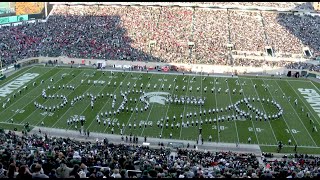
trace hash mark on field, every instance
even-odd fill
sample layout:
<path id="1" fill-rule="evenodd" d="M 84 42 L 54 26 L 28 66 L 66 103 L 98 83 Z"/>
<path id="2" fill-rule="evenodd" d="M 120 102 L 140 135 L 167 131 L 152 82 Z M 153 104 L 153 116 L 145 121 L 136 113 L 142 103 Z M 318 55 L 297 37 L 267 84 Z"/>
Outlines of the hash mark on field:
<path id="1" fill-rule="evenodd" d="M 289 103 L 292 108 L 294 111 L 296 115 L 298 115 L 300 121 L 306 130 L 312 140 L 315 145 L 317 145 L 317 144 L 314 140 L 304 124 L 303 123 L 300 117 L 295 109 L 292 105 L 293 104 Z M 308 109 L 310 112 L 311 112 L 308 106 L 306 106 L 307 105 L 303 102 L 305 101 L 302 101 L 300 97 L 296 92 L 289 82 L 287 82 L 289 85 L 298 96 L 300 99 L 304 104 Z M 283 92 L 279 84 L 277 83 L 279 82 L 276 82 L 282 92 Z M 312 112 L 311 114 L 313 115 Z"/>
<path id="2" fill-rule="evenodd" d="M 112 99 L 113 98 L 109 98 L 105 103 L 101 109 L 100 107 L 99 113 L 98 111 L 97 115 L 100 115 L 101 111 L 103 111 L 103 109 Z M 90 129 L 88 128 L 92 126 L 91 125 L 96 121 L 94 118 L 87 128 L 88 129 Z M 117 87 L 113 92 L 112 94 L 116 94 L 117 90 L 120 86 L 121 85 L 117 85 Z M 127 75 L 120 81 L 125 82 L 123 81 L 127 79 L 127 76 L 131 73 L 127 73 Z M 107 83 L 99 93 L 105 89 L 107 87 L 108 87 Z M 106 130 L 107 130 L 108 126 L 106 125 L 103 131 L 104 134 Z M 112 118 L 112 117 L 110 118 L 111 120 L 114 119 L 114 117 Z M 111 79 L 116 79 L 116 77 L 115 75 L 114 78 Z M 85 109 L 86 109 L 89 107 L 87 106 Z M 100 125 L 99 126 L 100 128 Z"/>
<path id="3" fill-rule="evenodd" d="M 287 103 L 290 104 L 291 108 L 293 109 L 295 113 L 298 117 L 300 121 L 304 127 L 311 139 L 316 146 L 318 145 L 316 143 L 307 129 L 300 117 L 297 113 L 295 108 L 293 107 L 291 103 Z M 282 89 L 276 80 L 276 83 L 280 89 L 282 93 L 284 93 Z M 287 83 L 289 84 L 288 81 Z"/>
<path id="4" fill-rule="evenodd" d="M 270 121 L 268 121 L 269 124 L 272 132 L 276 141 L 276 143 L 280 142 L 278 141 L 273 129 L 271 125 Z M 261 101 L 260 100 L 260 104 L 265 114 L 266 114 L 266 112 L 263 105 Z M 254 88 L 255 94 L 256 92 L 257 97 L 259 97 L 259 95 L 256 89 L 257 88 Z M 252 80 L 253 79 L 250 79 L 252 86 L 254 84 Z"/>
<path id="5" fill-rule="evenodd" d="M 201 95 L 200 97 L 203 98 L 203 89 L 204 91 L 203 86 L 203 81 L 202 83 L 203 79 L 203 74 L 202 76 L 203 72 L 201 71 L 200 81 L 201 85 L 200 89 Z M 202 139 L 199 139 L 200 136 L 198 136 L 199 142 L 201 141 L 203 144 L 202 140 L 203 138 L 202 133 L 201 136 Z M 202 106 L 200 106 L 200 110 L 202 113 Z M 202 121 L 202 117 L 204 116 L 200 116 L 200 121 Z M 204 125 L 201 125 L 201 129 L 202 127 Z"/>
<path id="6" fill-rule="evenodd" d="M 167 106 L 167 109 L 165 117 L 163 118 L 165 122 L 166 119 L 170 104 L 170 102 Z M 161 133 L 161 137 L 163 137 L 163 133 L 162 135 L 164 127 L 163 125 L 162 127 L 160 135 Z M 174 88 L 176 83 L 176 81 L 171 91 L 172 92 L 174 92 Z M 150 110 L 149 117 L 151 112 Z M 160 85 L 159 88 L 160 90 Z M 165 77 L 165 76 L 164 75 L 164 77 Z M 177 76 L 176 75 L 176 77 L 177 77 Z M 144 130 L 144 129 L 143 128 L 143 130 Z M 141 134 L 142 136 L 142 133 Z"/>
<path id="7" fill-rule="evenodd" d="M 182 127 L 183 129 L 182 124 L 183 121 L 184 123 L 185 115 L 186 103 L 185 105 L 184 103 L 184 109 L 182 114 L 183 118 L 181 122 L 181 126 L 179 139 L 181 139 L 182 131 Z M 190 83 L 190 80 L 191 76 L 189 76 L 188 80 L 188 84 L 187 84 L 185 96 L 187 96 L 189 91 L 188 91 Z"/>
<path id="8" fill-rule="evenodd" d="M 131 115 L 127 122 L 127 123 L 123 131 L 123 134 L 125 134 L 125 130 L 126 130 L 128 125 L 131 120 L 132 116 L 136 113 L 131 113 Z M 151 80 L 153 76 L 153 74 L 152 74 L 149 81 L 148 80 L 148 84 Z M 135 81 L 135 84 L 139 79 L 138 77 Z M 138 104 L 137 102 L 135 108 L 137 108 Z M 144 89 L 148 88 L 147 87 L 146 85 Z M 142 73 L 138 74 L 141 75 L 141 74 Z"/>
<path id="9" fill-rule="evenodd" d="M 215 108 L 217 109 L 218 108 L 217 97 L 216 86 L 216 82 L 215 84 L 214 82 L 214 87 L 215 101 Z M 218 131 L 218 142 L 220 142 L 220 131 L 219 133 L 220 129 L 220 125 L 218 124 L 221 123 L 217 121 L 217 126 L 219 127 L 217 133 Z M 216 113 L 215 117 L 216 115 L 216 119 L 218 117 L 218 113 Z M 215 80 L 213 81 L 215 82 Z"/>
<path id="10" fill-rule="evenodd" d="M 291 129 L 289 126 L 289 125 L 286 120 L 284 116 L 284 114 L 282 117 L 288 129 Z M 287 130 L 289 131 L 287 132 L 290 132 L 291 136 L 292 136 L 294 141 L 295 141 L 295 144 L 298 144 L 297 141 L 294 136 L 292 132 L 292 131 Z M 273 100 L 274 98 L 273 96 L 272 93 L 270 93 L 269 89 L 268 92 L 271 96 Z M 264 81 L 263 79 L 264 84 L 268 84 Z M 283 93 L 280 87 L 279 85 L 279 87 L 280 89 L 282 93 Z"/>
<path id="11" fill-rule="evenodd" d="M 257 141 L 258 144 L 260 144 L 257 134 L 255 126 L 252 120 L 251 119 L 252 126 L 253 126 Z M 242 83 L 240 82 L 240 78 L 238 78 L 238 81 L 240 85 L 241 89 L 243 89 Z M 245 98 L 244 89 L 242 93 L 243 98 Z M 248 106 L 247 109 L 249 109 Z"/>
<path id="12" fill-rule="evenodd" d="M 136 83 L 139 79 L 140 78 L 136 78 L 134 83 L 132 84 L 136 84 Z M 116 90 L 121 86 L 119 84 L 118 86 L 114 92 L 115 94 Z M 128 125 L 131 118 L 131 116 L 128 120 L 127 125 Z M 152 73 L 150 80 L 149 79 L 148 84 L 152 78 L 153 74 Z M 123 80 L 122 78 L 122 82 L 128 77 L 126 76 Z M 108 129 L 106 127 L 105 130 L 102 132 L 106 133 L 104 132 Z M 130 91 L 133 87 L 132 85 L 130 88 Z M 138 104 L 138 102 L 136 105 L 137 108 Z M 127 75 L 129 74 L 131 73 L 127 73 Z M 106 106 L 107 102 L 106 104 L 103 106 Z M 124 131 L 123 129 L 123 133 L 124 135 Z M 104 107 L 101 109 L 102 110 Z M 133 112 L 132 115 L 134 114 Z M 126 130 L 126 125 L 125 128 Z M 130 80 L 129 81 L 130 83 Z"/>
<path id="13" fill-rule="evenodd" d="M 237 127 L 236 120 L 234 120 L 235 127 L 237 135 L 237 142 L 241 141 L 239 139 L 239 135 Z M 230 103 L 233 103 L 232 100 L 230 93 L 231 89 L 230 91 L 229 85 L 227 80 L 226 85 L 227 83 L 227 88 L 229 89 L 228 93 L 230 101 Z M 233 108 L 232 107 L 233 113 L 234 116 L 235 112 Z"/>
<path id="14" fill-rule="evenodd" d="M 80 72 L 77 76 L 69 80 L 68 83 L 70 82 L 80 75 L 81 74 Z M 36 125 L 37 126 L 42 120 L 43 122 L 43 118 L 44 119 L 48 116 L 45 116 L 39 121 L 38 122 Z M 53 84 L 55 84 L 55 85 L 61 80 L 63 80 L 61 78 Z M 59 90 L 54 94 L 56 94 L 64 89 L 61 89 Z M 68 93 L 68 97 L 73 91 L 69 90 L 71 91 Z M 43 104 L 48 101 L 50 100 L 48 98 Z M 75 89 L 79 87 L 81 85 L 77 85 L 79 86 L 75 87 Z M 32 115 L 34 113 L 31 113 L 28 117 Z M 59 121 L 57 120 L 55 124 Z"/>
<path id="15" fill-rule="evenodd" d="M 14 107 L 13 105 L 17 103 L 18 101 L 22 100 L 23 96 L 22 98 L 18 100 L 11 104 L 10 105 L 7 109 L 9 109 L 10 107 L 10 109 Z M 29 92 L 24 95 L 25 96 L 29 94 L 35 90 L 35 89 L 40 87 L 41 85 L 38 86 L 34 88 L 34 89 L 29 91 Z M 41 76 L 37 76 L 39 77 L 35 79 L 37 79 L 43 76 L 47 73 L 51 71 L 47 71 L 46 73 Z M 21 109 L 25 109 L 28 105 L 27 103 L 23 108 L 19 108 Z M 57 73 L 61 71 L 62 70 L 59 71 L 53 75 L 53 76 L 57 74 Z M 2 113 L 0 113 L 0 115 L 5 112 L 6 111 L 2 111 Z M 13 117 L 13 116 L 16 114 L 12 115 L 9 119 Z M 35 98 L 31 101 L 33 101 L 37 98 Z M 24 120 L 20 123 L 22 124 Z M 48 79 L 50 79 L 49 77 Z"/>
<path id="16" fill-rule="evenodd" d="M 73 108 L 69 108 L 59 119 L 54 125 L 59 121 L 62 120 L 62 119 L 69 110 Z M 92 87 L 96 87 L 94 84 L 94 83 L 90 85 L 92 86 L 88 88 L 83 94 L 84 94 L 89 91 Z M 85 107 L 87 108 L 84 108 L 83 112 L 87 111 L 86 110 L 90 105 L 90 103 L 87 103 L 89 104 Z M 86 129 L 90 129 L 89 128 L 91 125 L 95 120 L 93 119 L 90 124 Z M 104 89 L 106 85 L 105 86 L 96 94 L 100 94 L 100 92 Z M 99 80 L 103 77 L 104 77 L 102 73 L 101 75 L 98 80 Z M 66 129 L 68 130 L 72 127 L 71 125 Z"/>
<path id="17" fill-rule="evenodd" d="M 102 113 L 100 112 L 103 111 L 104 108 L 108 103 L 111 99 L 110 97 L 109 99 L 100 110 L 98 113 L 98 114 Z M 121 78 L 121 82 L 124 82 L 127 78 L 130 73 L 126 73 L 128 74 L 122 79 Z M 118 87 L 114 90 L 113 94 L 116 94 L 117 90 L 120 86 L 120 85 L 120 84 L 116 86 Z M 106 129 L 105 127 L 103 133 L 105 133 L 105 132 L 108 128 L 108 126 L 106 126 Z M 94 121 L 96 120 L 93 120 L 88 127 L 89 128 L 93 122 Z M 134 85 L 136 83 L 139 78 L 136 79 Z M 130 90 L 131 90 L 133 86 L 131 86 Z M 120 97 L 121 98 L 122 98 L 121 94 Z"/>

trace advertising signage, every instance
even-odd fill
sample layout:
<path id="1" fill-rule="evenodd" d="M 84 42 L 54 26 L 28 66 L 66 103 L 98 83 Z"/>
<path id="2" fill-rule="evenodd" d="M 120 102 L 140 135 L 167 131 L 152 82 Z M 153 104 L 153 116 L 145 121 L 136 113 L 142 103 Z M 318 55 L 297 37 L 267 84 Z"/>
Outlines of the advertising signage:
<path id="1" fill-rule="evenodd" d="M 18 15 L 20 16 L 15 16 L 1 17 L 0 20 L 0 24 L 5 24 L 18 22 L 25 21 L 29 20 L 29 19 L 28 15 Z"/>

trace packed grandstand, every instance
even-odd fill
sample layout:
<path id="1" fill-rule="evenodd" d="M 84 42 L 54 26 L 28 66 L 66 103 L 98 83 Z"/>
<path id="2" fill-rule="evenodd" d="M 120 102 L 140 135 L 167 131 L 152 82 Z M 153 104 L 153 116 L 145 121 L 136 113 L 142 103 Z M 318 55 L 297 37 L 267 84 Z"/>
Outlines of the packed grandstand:
<path id="1" fill-rule="evenodd" d="M 285 66 L 296 67 L 290 61 L 282 60 L 281 57 L 292 57 L 296 54 L 303 56 L 303 47 L 308 47 L 315 58 L 320 54 L 318 30 L 320 17 L 316 15 L 304 15 L 264 11 L 249 11 L 185 7 L 137 6 L 69 6 L 61 5 L 54 8 L 45 22 L 32 23 L 15 26 L 5 26 L 0 29 L 1 47 L 0 51 L 3 61 L 9 63 L 15 60 L 38 56 L 47 56 L 52 57 L 65 56 L 73 58 L 124 59 L 139 61 L 149 61 L 189 63 L 199 63 L 225 65 L 230 64 L 230 58 L 226 45 L 231 44 L 236 54 L 259 56 L 266 51 L 266 47 L 271 46 L 276 56 L 280 59 L 275 62 L 247 60 L 236 57 L 232 58 L 234 63 L 243 66 L 253 66 L 260 67 L 264 65 L 271 66 Z M 310 67 L 314 70 L 318 69 L 314 65 Z M 280 2 L 279 7 L 285 5 Z M 275 6 L 272 2 L 269 6 Z"/>
<path id="2" fill-rule="evenodd" d="M 284 13 L 264 11 L 250 11 L 186 7 L 136 6 L 106 6 L 102 5 L 82 6 L 56 5 L 46 20 L 33 23 L 23 23 L 16 26 L 1 26 L 0 31 L 0 50 L 1 60 L 7 65 L 31 57 L 55 57 L 64 56 L 72 58 L 142 61 L 172 63 L 194 63 L 216 65 L 226 65 L 259 67 L 266 66 L 285 67 L 289 69 L 302 69 L 320 72 L 320 66 L 311 63 L 288 60 L 296 55 L 303 57 L 303 48 L 308 47 L 313 57 L 320 56 L 319 35 L 320 16 L 316 15 Z M 51 137 L 43 133 L 35 134 L 22 134 L 9 131 L 0 135 L 0 178 L 6 177 L 13 178 L 93 178 L 217 178 L 275 178 L 296 177 L 315 178 L 320 176 L 319 157 L 296 154 L 290 160 L 286 155 L 275 158 L 269 154 L 258 155 L 249 153 L 197 151 L 195 147 L 171 149 L 165 147 L 159 143 L 159 147 L 150 147 L 135 143 L 123 143 L 110 143 L 107 139 L 91 142 L 59 137 Z M 262 6 L 280 8 L 294 8 L 302 10 L 312 10 L 311 4 L 260 2 L 225 2 L 223 3 L 202 3 L 200 4 L 219 5 Z M 266 53 L 266 47 L 272 47 L 278 61 L 257 60 L 256 57 Z M 232 50 L 228 49 L 228 45 L 232 45 Z"/>
<path id="3" fill-rule="evenodd" d="M 263 154 L 260 158 L 251 153 L 218 152 L 202 151 L 198 151 L 194 149 L 177 149 L 175 155 L 173 156 L 170 149 L 161 146 L 154 148 L 144 147 L 135 143 L 127 144 L 114 144 L 109 142 L 105 139 L 98 142 L 90 142 L 74 140 L 69 138 L 53 137 L 49 137 L 45 134 L 20 136 L 11 131 L 5 134 L 1 134 L 1 143 L 3 148 L 1 151 L 0 178 L 6 177 L 19 179 L 28 178 L 35 178 L 39 177 L 44 178 L 88 178 L 92 179 L 103 178 L 135 178 L 139 177 L 144 178 L 284 178 L 288 177 L 297 178 L 315 178 L 319 177 L 319 158 L 317 157 L 300 154 L 275 158 L 270 158 L 271 154 Z"/>

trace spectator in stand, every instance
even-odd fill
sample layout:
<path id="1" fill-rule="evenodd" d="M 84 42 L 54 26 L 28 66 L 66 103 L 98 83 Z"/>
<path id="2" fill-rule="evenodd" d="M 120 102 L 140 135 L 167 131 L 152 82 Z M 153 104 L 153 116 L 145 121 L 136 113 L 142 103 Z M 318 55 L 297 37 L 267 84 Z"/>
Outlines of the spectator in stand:
<path id="1" fill-rule="evenodd" d="M 36 164 L 34 170 L 34 172 L 32 174 L 32 179 L 46 178 L 50 178 L 46 175 L 41 173 L 41 170 L 42 168 L 40 164 Z"/>
<path id="2" fill-rule="evenodd" d="M 298 62 L 293 62 L 286 64 L 286 66 L 285 67 L 289 69 L 293 69 L 306 70 L 320 72 L 320 65 L 315 65 L 310 63 Z"/>
<path id="3" fill-rule="evenodd" d="M 0 161 L 0 178 L 9 178 L 6 176 L 7 172 L 3 167 L 3 165 Z"/>
<path id="4" fill-rule="evenodd" d="M 80 167 L 78 164 L 75 164 L 72 170 L 69 174 L 70 178 L 74 178 L 79 179 L 80 177 L 78 173 L 79 173 Z"/>
<path id="5" fill-rule="evenodd" d="M 207 5 L 226 6 L 231 6 L 229 5 L 240 7 L 252 6 L 265 7 L 284 8 L 295 8 L 299 9 L 312 10 L 313 8 L 311 3 L 301 2 L 162 2 L 171 4 L 176 3 L 197 4 L 202 4 L 202 5 L 206 4 Z M 157 4 L 160 2 L 156 2 Z"/>
<path id="6" fill-rule="evenodd" d="M 230 58 L 227 53 L 227 44 L 233 44 L 238 53 L 259 56 L 265 51 L 265 46 L 272 46 L 278 57 L 290 57 L 294 54 L 302 54 L 302 48 L 307 45 L 315 57 L 320 54 L 319 35 L 318 31 L 320 18 L 316 16 L 305 15 L 301 16 L 271 12 L 251 12 L 216 10 L 207 10 L 199 8 L 173 7 L 150 7 L 144 6 L 134 7 L 123 6 L 119 7 L 107 6 L 68 6 L 60 5 L 55 6 L 47 22 L 28 23 L 15 26 L 6 26 L 0 28 L 0 54 L 5 64 L 10 64 L 16 61 L 30 57 L 45 56 L 55 57 L 62 56 L 73 58 L 117 59 L 121 60 L 174 62 L 189 63 L 201 63 L 223 65 L 227 65 Z M 231 2 L 210 2 L 209 4 L 248 6 L 293 7 L 300 3 Z M 265 63 L 257 61 L 255 66 L 260 67 Z M 188 42 L 195 43 L 189 46 Z"/>
<path id="7" fill-rule="evenodd" d="M 18 174 L 16 177 L 18 179 L 23 179 L 23 180 L 27 179 L 31 179 L 32 177 L 32 175 L 29 170 L 27 166 L 25 165 L 21 165 L 19 169 Z"/>
<path id="8" fill-rule="evenodd" d="M 49 176 L 50 179 L 56 179 L 57 177 L 56 170 L 55 169 L 51 169 L 51 171 L 48 176 Z M 81 177 L 80 176 L 80 178 L 81 178 Z"/>
<path id="9" fill-rule="evenodd" d="M 319 157 L 298 154 L 276 158 L 269 154 L 265 154 L 263 159 L 265 166 L 259 163 L 256 155 L 249 153 L 221 152 L 200 151 L 185 149 L 177 149 L 175 158 L 170 157 L 171 151 L 162 147 L 158 149 L 133 145 L 105 143 L 103 141 L 93 142 L 83 142 L 66 138 L 49 137 L 45 138 L 37 135 L 28 135 L 19 136 L 11 132 L 0 135 L 1 157 L 0 172 L 0 177 L 6 177 L 5 169 L 10 170 L 10 176 L 15 173 L 14 167 L 19 165 L 13 164 L 13 156 L 17 164 L 20 163 L 19 173 L 15 178 L 30 177 L 31 173 L 28 172 L 27 165 L 31 166 L 33 178 L 41 178 L 54 177 L 54 169 L 58 168 L 56 172 L 58 178 L 66 178 L 70 177 L 81 178 L 85 177 L 90 178 L 114 177 L 115 178 L 140 177 L 139 174 L 129 170 L 141 171 L 141 177 L 146 178 L 234 178 L 262 178 L 311 177 L 320 177 Z M 8 146 L 12 140 L 13 147 Z M 31 153 L 34 148 L 38 150 Z M 38 163 L 33 162 L 42 162 L 42 166 Z M 46 165 L 52 163 L 52 167 Z M 82 158 L 79 162 L 79 156 Z"/>
<path id="10" fill-rule="evenodd" d="M 119 169 L 114 169 L 113 174 L 112 173 L 111 177 L 116 178 L 122 178 L 119 172 Z"/>
<path id="11" fill-rule="evenodd" d="M 71 173 L 73 169 L 68 167 L 66 164 L 67 163 L 66 160 L 62 159 L 64 160 L 61 160 L 60 164 L 60 168 L 59 166 L 56 172 L 58 178 L 68 178 L 70 177 L 70 173 Z"/>
<path id="12" fill-rule="evenodd" d="M 8 178 L 16 178 L 16 177 L 18 174 L 17 170 L 16 172 L 17 168 L 14 163 L 11 163 L 9 166 L 7 177 L 8 175 Z"/>

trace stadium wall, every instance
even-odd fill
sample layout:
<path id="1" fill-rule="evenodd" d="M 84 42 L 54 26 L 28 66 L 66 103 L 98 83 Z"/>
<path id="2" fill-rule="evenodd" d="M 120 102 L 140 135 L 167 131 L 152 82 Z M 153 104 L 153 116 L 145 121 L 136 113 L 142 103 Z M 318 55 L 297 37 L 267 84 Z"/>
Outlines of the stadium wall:
<path id="1" fill-rule="evenodd" d="M 244 74 L 250 73 L 267 74 L 283 74 L 287 72 L 286 68 L 278 67 L 272 67 L 266 66 L 257 68 L 257 67 L 228 66 L 218 65 L 194 64 L 171 63 L 145 62 L 133 61 L 115 60 L 93 59 L 70 58 L 61 56 L 59 57 L 38 57 L 30 58 L 19 61 L 23 66 L 36 63 L 33 59 L 37 59 L 37 63 L 46 63 L 50 60 L 53 61 L 58 60 L 59 64 L 71 65 L 73 60 L 75 66 L 92 66 L 92 65 L 102 61 L 105 62 L 107 67 L 111 67 L 115 66 L 120 67 L 126 66 L 124 67 L 135 66 L 146 66 L 147 68 L 152 67 L 175 66 L 181 69 L 189 70 L 193 72 L 214 73 L 220 73 L 229 74 L 233 73 Z M 32 61 L 32 63 L 27 62 Z"/>
<path id="2" fill-rule="evenodd" d="M 313 77 L 319 79 L 320 79 L 320 73 L 318 72 L 311 71 L 307 71 L 309 77 Z"/>

